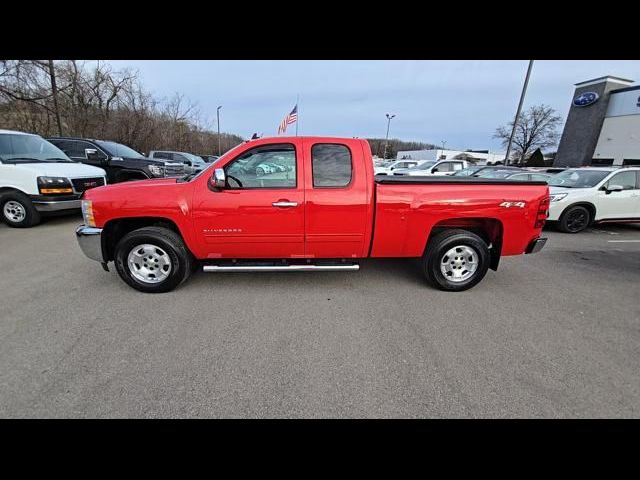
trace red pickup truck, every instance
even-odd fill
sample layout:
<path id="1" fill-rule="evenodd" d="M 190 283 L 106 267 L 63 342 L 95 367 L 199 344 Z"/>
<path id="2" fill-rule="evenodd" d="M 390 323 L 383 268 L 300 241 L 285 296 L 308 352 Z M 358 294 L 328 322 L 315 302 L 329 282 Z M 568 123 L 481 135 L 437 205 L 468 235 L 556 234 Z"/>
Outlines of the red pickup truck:
<path id="1" fill-rule="evenodd" d="M 482 279 L 489 268 L 496 270 L 501 256 L 538 252 L 547 240 L 540 237 L 547 215 L 549 199 L 547 183 L 474 178 L 385 176 L 375 177 L 370 147 L 366 140 L 318 137 L 277 137 L 248 141 L 236 147 L 198 174 L 180 178 L 136 181 L 95 188 L 85 192 L 82 203 L 84 222 L 75 232 L 83 252 L 108 270 L 108 262 L 113 261 L 121 278 L 132 287 L 143 292 L 165 292 L 174 289 L 198 267 L 207 272 L 261 271 L 358 270 L 358 259 L 368 257 L 419 257 L 426 280 L 440 289 L 454 291 L 468 290 Z"/>

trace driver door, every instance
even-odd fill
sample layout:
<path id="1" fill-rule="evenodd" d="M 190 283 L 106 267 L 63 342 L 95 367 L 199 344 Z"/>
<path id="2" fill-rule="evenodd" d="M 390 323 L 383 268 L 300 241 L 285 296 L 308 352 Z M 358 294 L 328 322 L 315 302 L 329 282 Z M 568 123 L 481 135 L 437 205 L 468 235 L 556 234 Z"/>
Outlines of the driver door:
<path id="1" fill-rule="evenodd" d="M 227 183 L 226 188 L 217 190 L 204 186 L 195 190 L 193 206 L 194 231 L 208 258 L 304 258 L 304 225 L 305 197 L 303 175 L 302 148 L 291 143 L 258 145 L 243 152 L 220 167 L 224 169 Z"/>

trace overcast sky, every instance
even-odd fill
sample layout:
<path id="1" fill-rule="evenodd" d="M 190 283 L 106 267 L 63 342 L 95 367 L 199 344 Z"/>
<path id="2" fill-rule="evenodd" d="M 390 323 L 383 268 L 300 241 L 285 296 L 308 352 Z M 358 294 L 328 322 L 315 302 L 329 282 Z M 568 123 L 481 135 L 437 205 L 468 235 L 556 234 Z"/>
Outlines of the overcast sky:
<path id="1" fill-rule="evenodd" d="M 500 142 L 492 138 L 495 128 L 513 119 L 526 71 L 528 61 L 242 61 L 109 61 L 115 68 L 130 67 L 138 70 L 145 86 L 161 98 L 179 91 L 198 104 L 203 115 L 215 126 L 215 109 L 221 104 L 221 130 L 247 137 L 256 131 L 266 136 L 275 135 L 279 123 L 294 105 L 299 93 L 299 134 L 357 137 L 384 137 L 386 130 L 385 112 L 397 114 L 391 123 L 390 137 L 439 144 L 445 139 L 447 148 L 501 150 Z M 610 74 L 640 82 L 640 61 L 538 61 L 534 64 L 524 106 L 543 103 L 553 106 L 565 119 L 572 98 L 574 83 Z"/>

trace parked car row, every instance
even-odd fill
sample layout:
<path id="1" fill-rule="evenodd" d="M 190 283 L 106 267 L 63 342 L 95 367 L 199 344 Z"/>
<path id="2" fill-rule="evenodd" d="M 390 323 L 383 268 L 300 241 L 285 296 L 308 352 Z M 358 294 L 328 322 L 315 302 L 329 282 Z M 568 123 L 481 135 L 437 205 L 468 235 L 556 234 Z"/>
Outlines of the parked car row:
<path id="1" fill-rule="evenodd" d="M 28 227 L 38 224 L 43 215 L 80 210 L 80 196 L 88 189 L 107 184 L 156 178 L 175 178 L 196 174 L 211 165 L 204 158 L 186 152 L 152 151 L 147 157 L 126 145 L 111 141 L 73 137 L 54 137 L 45 139 L 37 135 L 7 130 L 0 130 L 0 208 L 3 220 L 9 225 L 15 227 Z M 218 157 L 208 156 L 210 161 L 215 161 Z"/>
<path id="2" fill-rule="evenodd" d="M 469 162 L 461 160 L 443 160 L 439 161 L 419 160 L 401 160 L 388 163 L 374 169 L 376 175 L 416 176 L 424 176 L 437 175 L 435 176 L 449 175 L 468 167 Z"/>

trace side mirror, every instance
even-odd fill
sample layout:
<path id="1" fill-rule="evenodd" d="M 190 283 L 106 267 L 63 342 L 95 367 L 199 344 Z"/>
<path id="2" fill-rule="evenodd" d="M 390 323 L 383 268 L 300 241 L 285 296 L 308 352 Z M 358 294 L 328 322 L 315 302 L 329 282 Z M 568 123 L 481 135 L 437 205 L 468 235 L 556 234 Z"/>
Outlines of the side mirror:
<path id="1" fill-rule="evenodd" d="M 606 194 L 609 194 L 613 192 L 618 192 L 624 190 L 624 188 L 620 185 L 610 185 L 607 187 L 605 187 L 605 190 Z"/>
<path id="2" fill-rule="evenodd" d="M 438 172 L 440 170 L 436 167 L 434 167 L 431 172 L 434 173 Z"/>
<path id="3" fill-rule="evenodd" d="M 96 149 L 91 148 L 87 148 L 83 151 L 85 151 L 85 155 L 88 160 L 92 160 L 99 161 L 103 163 L 107 159 Z"/>
<path id="4" fill-rule="evenodd" d="M 210 184 L 212 188 L 222 189 L 226 187 L 226 176 L 223 168 L 216 168 L 210 180 Z"/>

